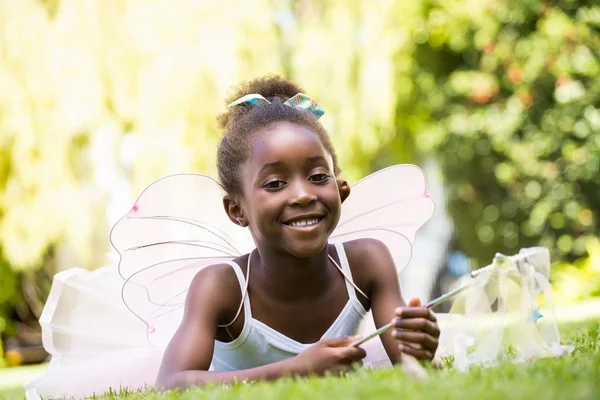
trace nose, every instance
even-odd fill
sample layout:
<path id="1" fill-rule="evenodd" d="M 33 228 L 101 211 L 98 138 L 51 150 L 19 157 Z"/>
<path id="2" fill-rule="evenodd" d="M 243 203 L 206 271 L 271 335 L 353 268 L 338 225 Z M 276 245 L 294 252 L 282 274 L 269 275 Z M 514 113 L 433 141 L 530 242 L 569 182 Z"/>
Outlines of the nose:
<path id="1" fill-rule="evenodd" d="M 305 206 L 310 204 L 317 200 L 316 194 L 311 190 L 311 186 L 309 182 L 295 182 L 291 188 L 293 194 L 290 201 L 291 205 L 300 206 Z"/>

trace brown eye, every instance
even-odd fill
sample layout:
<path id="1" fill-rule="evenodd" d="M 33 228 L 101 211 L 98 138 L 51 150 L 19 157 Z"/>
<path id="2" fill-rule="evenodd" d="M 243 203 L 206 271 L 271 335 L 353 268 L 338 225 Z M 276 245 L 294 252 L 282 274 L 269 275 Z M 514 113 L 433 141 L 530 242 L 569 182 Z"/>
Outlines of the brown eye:
<path id="1" fill-rule="evenodd" d="M 267 189 L 277 189 L 282 188 L 285 184 L 285 182 L 280 180 L 272 180 L 274 181 L 270 181 L 264 184 L 263 187 Z"/>
<path id="2" fill-rule="evenodd" d="M 329 175 L 324 173 L 320 173 L 310 176 L 309 179 L 311 181 L 321 183 L 328 181 L 329 177 Z"/>

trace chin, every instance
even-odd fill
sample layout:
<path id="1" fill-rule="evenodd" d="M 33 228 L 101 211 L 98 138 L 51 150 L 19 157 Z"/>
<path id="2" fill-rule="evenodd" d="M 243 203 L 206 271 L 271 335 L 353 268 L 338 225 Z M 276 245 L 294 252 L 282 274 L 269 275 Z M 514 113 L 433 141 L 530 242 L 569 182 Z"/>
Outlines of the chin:
<path id="1" fill-rule="evenodd" d="M 325 240 L 314 241 L 303 243 L 296 243 L 290 244 L 287 247 L 288 252 L 295 257 L 300 258 L 309 258 L 317 255 L 321 253 L 326 247 L 328 243 L 327 237 Z"/>

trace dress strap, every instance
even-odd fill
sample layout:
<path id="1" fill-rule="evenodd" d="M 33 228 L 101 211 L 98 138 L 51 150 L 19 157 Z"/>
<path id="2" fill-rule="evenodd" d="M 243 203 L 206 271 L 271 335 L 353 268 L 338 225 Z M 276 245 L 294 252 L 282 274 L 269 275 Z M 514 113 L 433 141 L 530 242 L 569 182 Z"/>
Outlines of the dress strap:
<path id="1" fill-rule="evenodd" d="M 348 294 L 351 299 L 354 298 L 358 301 L 355 290 L 368 300 L 369 298 L 353 281 L 352 276 L 347 257 L 345 251 L 343 243 L 335 243 L 336 251 L 342 267 L 335 261 L 331 255 L 327 255 L 332 262 L 340 271 L 346 280 L 346 285 L 348 290 Z"/>
<path id="2" fill-rule="evenodd" d="M 230 265 L 233 269 L 238 279 L 240 286 L 242 296 L 242 300 L 240 304 L 236 314 L 231 322 L 227 324 L 217 326 L 225 328 L 230 326 L 236 321 L 240 314 L 243 308 L 245 312 L 245 321 L 249 321 L 252 317 L 251 316 L 251 309 L 248 294 L 249 280 L 250 268 L 251 252 L 248 257 L 247 268 L 247 278 L 245 278 L 243 273 L 240 267 L 236 262 L 232 261 L 225 262 Z"/>

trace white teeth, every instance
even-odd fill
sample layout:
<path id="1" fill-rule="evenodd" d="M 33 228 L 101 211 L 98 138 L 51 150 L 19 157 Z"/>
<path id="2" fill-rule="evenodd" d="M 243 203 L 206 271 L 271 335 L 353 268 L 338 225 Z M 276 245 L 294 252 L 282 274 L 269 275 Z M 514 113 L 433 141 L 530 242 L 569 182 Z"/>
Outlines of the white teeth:
<path id="1" fill-rule="evenodd" d="M 318 218 L 314 218 L 312 219 L 300 220 L 291 222 L 289 225 L 296 227 L 312 226 L 318 223 L 320 219 Z"/>

